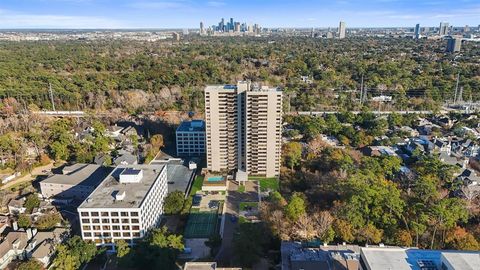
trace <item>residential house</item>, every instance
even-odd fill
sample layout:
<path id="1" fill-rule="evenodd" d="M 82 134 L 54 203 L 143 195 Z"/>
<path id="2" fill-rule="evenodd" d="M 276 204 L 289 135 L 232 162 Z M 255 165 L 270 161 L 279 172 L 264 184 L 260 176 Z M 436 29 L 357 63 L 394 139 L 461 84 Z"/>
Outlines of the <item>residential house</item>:
<path id="1" fill-rule="evenodd" d="M 36 259 L 40 262 L 46 267 L 50 264 L 52 256 L 54 255 L 55 251 L 57 245 L 67 238 L 69 230 L 64 228 L 56 228 L 50 232 L 39 232 L 35 234 L 29 243 L 27 249 L 27 257 Z"/>
<path id="2" fill-rule="evenodd" d="M 10 262 L 16 259 L 21 260 L 26 259 L 26 254 L 25 249 L 27 245 L 29 238 L 26 231 L 12 231 L 14 232 L 9 232 L 0 244 L 0 269 L 4 269 Z"/>
<path id="3" fill-rule="evenodd" d="M 10 201 L 8 204 L 8 208 L 10 215 L 17 215 L 25 213 L 26 209 L 24 206 L 25 200 L 24 196 L 23 198 L 15 199 L 10 200 Z"/>

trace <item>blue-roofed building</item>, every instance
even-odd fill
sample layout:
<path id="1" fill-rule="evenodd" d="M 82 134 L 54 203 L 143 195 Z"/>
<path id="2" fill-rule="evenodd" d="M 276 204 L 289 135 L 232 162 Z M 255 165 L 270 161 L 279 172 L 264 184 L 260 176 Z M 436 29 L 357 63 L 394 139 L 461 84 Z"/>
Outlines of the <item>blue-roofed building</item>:
<path id="1" fill-rule="evenodd" d="M 205 122 L 202 120 L 193 120 L 191 121 L 185 121 L 180 124 L 176 131 L 176 136 L 177 156 L 201 156 L 205 155 Z"/>

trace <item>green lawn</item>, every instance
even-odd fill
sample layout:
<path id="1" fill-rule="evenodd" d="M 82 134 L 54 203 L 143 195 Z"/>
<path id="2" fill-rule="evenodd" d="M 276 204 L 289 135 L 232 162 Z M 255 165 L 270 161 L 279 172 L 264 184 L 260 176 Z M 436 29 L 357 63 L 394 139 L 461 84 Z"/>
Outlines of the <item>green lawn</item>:
<path id="1" fill-rule="evenodd" d="M 240 202 L 239 207 L 240 211 L 244 211 L 246 207 L 258 208 L 258 202 Z"/>
<path id="2" fill-rule="evenodd" d="M 203 184 L 204 178 L 203 176 L 199 175 L 200 176 L 196 176 L 192 185 L 191 190 L 189 195 L 192 196 L 194 196 L 197 192 L 197 191 L 201 190 Z"/>
<path id="3" fill-rule="evenodd" d="M 239 185 L 237 191 L 243 193 L 244 193 L 246 188 L 244 187 L 246 186 L 242 185 L 240 187 Z"/>
<path id="4" fill-rule="evenodd" d="M 276 178 L 254 177 L 249 177 L 249 180 L 252 180 L 259 181 L 261 191 L 265 191 L 269 190 L 278 191 L 279 189 L 279 180 Z"/>

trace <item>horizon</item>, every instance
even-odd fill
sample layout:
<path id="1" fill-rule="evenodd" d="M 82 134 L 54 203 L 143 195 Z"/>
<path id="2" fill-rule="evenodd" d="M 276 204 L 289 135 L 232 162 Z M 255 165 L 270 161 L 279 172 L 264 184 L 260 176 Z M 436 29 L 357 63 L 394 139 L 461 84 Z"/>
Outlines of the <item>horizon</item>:
<path id="1" fill-rule="evenodd" d="M 448 22 L 453 26 L 458 27 L 467 25 L 477 27 L 480 23 L 480 3 L 473 0 L 463 0 L 455 2 L 442 0 L 432 0 L 420 2 L 411 0 L 370 0 L 366 1 L 348 0 L 326 1 L 299 0 L 294 2 L 283 0 L 266 0 L 259 3 L 252 0 L 239 1 L 175 0 L 144 0 L 138 1 L 120 0 L 24 0 L 5 0 L 0 5 L 0 25 L 2 30 L 62 30 L 123 29 L 127 30 L 142 29 L 197 29 L 201 21 L 207 27 L 217 24 L 222 18 L 259 25 L 266 28 L 337 28 L 339 21 L 345 21 L 347 28 L 379 28 L 414 27 L 418 22 L 421 26 L 436 27 L 441 21 Z"/>

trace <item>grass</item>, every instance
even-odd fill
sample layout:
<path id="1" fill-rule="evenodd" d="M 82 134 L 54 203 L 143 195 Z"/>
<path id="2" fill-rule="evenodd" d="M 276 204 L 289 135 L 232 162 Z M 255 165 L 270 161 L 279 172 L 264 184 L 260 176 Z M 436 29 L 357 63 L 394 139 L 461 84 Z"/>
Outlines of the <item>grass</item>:
<path id="1" fill-rule="evenodd" d="M 263 192 L 268 190 L 277 191 L 279 190 L 279 180 L 276 178 L 254 177 L 249 177 L 249 180 L 252 180 L 259 181 L 260 189 Z"/>
<path id="2" fill-rule="evenodd" d="M 245 210 L 247 207 L 258 208 L 258 202 L 241 202 L 239 205 L 240 212 L 241 211 L 245 211 Z"/>
<path id="3" fill-rule="evenodd" d="M 245 187 L 244 185 L 240 185 L 240 187 L 239 185 L 237 191 L 243 193 L 244 193 L 246 188 Z"/>
<path id="4" fill-rule="evenodd" d="M 191 190 L 189 195 L 192 196 L 194 196 L 197 192 L 197 191 L 201 190 L 203 184 L 204 178 L 203 176 L 199 175 L 200 176 L 196 176 L 192 185 Z"/>

